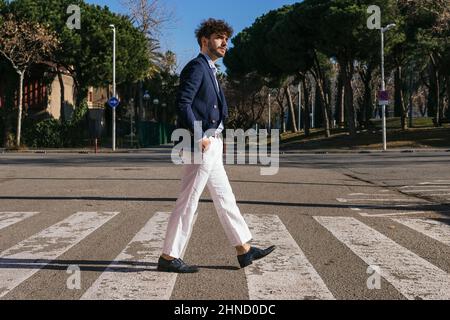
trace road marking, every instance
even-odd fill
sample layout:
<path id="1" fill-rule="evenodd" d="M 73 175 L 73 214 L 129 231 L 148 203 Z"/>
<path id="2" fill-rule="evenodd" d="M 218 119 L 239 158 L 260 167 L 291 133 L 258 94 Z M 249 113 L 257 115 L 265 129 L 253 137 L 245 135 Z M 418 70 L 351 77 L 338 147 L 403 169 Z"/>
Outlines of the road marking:
<path id="1" fill-rule="evenodd" d="M 84 300 L 110 300 L 114 299 L 125 300 L 133 299 L 142 300 L 169 300 L 175 284 L 177 273 L 157 272 L 156 265 L 162 249 L 169 216 L 170 212 L 157 212 L 135 236 L 127 246 L 84 294 L 81 299 Z M 128 271 L 120 271 L 120 264 Z M 122 262 L 126 262 L 124 266 Z M 132 270 L 135 267 L 136 271 Z"/>
<path id="2" fill-rule="evenodd" d="M 421 214 L 426 213 L 423 211 L 410 211 L 412 212 L 407 212 L 389 213 L 383 213 L 377 214 L 375 213 L 371 214 L 363 212 L 358 213 L 362 216 L 367 217 L 385 217 L 401 215 Z"/>
<path id="3" fill-rule="evenodd" d="M 19 243 L 11 248 L 4 251 L 0 254 L 0 297 L 2 297 L 28 278 L 62 254 L 67 251 L 105 223 L 118 214 L 118 212 L 79 212 Z M 11 267 L 11 265 L 17 265 L 17 268 Z"/>
<path id="4" fill-rule="evenodd" d="M 24 220 L 33 216 L 39 213 L 40 212 L 0 212 L 0 230 L 14 224 Z"/>
<path id="5" fill-rule="evenodd" d="M 380 194 L 376 194 L 360 193 L 352 193 L 348 195 L 351 196 L 358 196 L 362 195 L 371 196 L 398 196 L 398 194 L 385 194 L 387 193 Z"/>
<path id="6" fill-rule="evenodd" d="M 386 201 L 403 202 L 417 202 L 417 199 L 356 199 L 358 198 L 353 199 L 349 199 L 337 198 L 338 201 L 341 202 L 361 201 L 367 201 L 382 202 Z"/>
<path id="7" fill-rule="evenodd" d="M 423 186 L 424 185 L 450 185 L 450 183 L 440 182 L 421 182 L 423 183 L 420 183 L 418 184 Z"/>
<path id="8" fill-rule="evenodd" d="M 427 192 L 439 192 L 437 191 L 441 192 L 450 191 L 450 189 L 427 189 L 425 190 L 409 190 L 403 191 L 401 192 L 410 193 Z"/>
<path id="9" fill-rule="evenodd" d="M 439 221 L 430 219 L 397 219 L 393 218 L 391 219 L 425 235 L 431 238 L 450 246 L 450 227 L 448 223 L 443 223 Z"/>
<path id="10" fill-rule="evenodd" d="M 436 206 L 437 204 L 438 203 L 434 203 L 422 202 L 424 203 L 408 204 L 399 204 L 394 206 L 397 207 L 407 207 L 424 206 Z"/>
<path id="11" fill-rule="evenodd" d="M 397 289 L 402 294 L 409 299 L 442 299 L 446 300 L 450 299 L 450 275 L 417 255 L 401 246 L 377 231 L 367 226 L 356 219 L 349 217 L 315 217 L 313 218 L 332 233 L 337 239 L 343 243 L 366 263 L 370 265 L 380 266 L 381 275 Z"/>
<path id="12" fill-rule="evenodd" d="M 276 245 L 276 250 L 263 259 L 253 262 L 253 264 L 245 268 L 249 292 L 249 297 L 251 300 L 284 299 L 288 300 L 307 299 L 335 299 L 321 278 L 310 263 L 296 242 L 292 237 L 278 216 L 274 215 L 260 215 L 246 214 L 245 218 L 253 235 L 253 245 L 260 247 L 266 247 L 270 245 Z"/>

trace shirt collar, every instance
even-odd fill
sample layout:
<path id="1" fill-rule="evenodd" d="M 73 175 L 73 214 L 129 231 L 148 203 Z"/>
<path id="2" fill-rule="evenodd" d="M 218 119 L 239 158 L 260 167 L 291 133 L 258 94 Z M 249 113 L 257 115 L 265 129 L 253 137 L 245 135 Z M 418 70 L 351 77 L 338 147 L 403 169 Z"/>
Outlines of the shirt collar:
<path id="1" fill-rule="evenodd" d="M 200 53 L 206 58 L 211 69 L 216 70 L 217 70 L 217 69 L 214 63 L 210 57 L 206 54 L 205 54 L 202 52 Z"/>

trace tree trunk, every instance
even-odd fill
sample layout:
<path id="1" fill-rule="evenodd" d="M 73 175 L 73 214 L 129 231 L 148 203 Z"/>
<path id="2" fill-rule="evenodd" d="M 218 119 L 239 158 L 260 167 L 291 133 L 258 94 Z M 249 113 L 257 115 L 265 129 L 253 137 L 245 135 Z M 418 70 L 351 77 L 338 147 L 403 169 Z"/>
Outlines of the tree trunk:
<path id="1" fill-rule="evenodd" d="M 442 111 L 441 107 L 440 90 L 440 83 L 439 74 L 436 68 L 432 76 L 435 76 L 436 81 L 435 82 L 436 87 L 435 88 L 435 92 L 436 110 L 435 121 L 434 121 L 437 126 L 441 126 L 441 115 Z"/>
<path id="2" fill-rule="evenodd" d="M 19 83 L 19 100 L 18 111 L 17 128 L 16 145 L 18 149 L 20 147 L 21 139 L 21 130 L 22 118 L 23 98 L 23 87 L 24 77 L 25 71 L 17 71 L 19 75 L 20 78 Z"/>
<path id="3" fill-rule="evenodd" d="M 446 86 L 447 104 L 446 115 L 447 120 L 449 120 L 450 118 L 450 74 L 449 74 L 445 76 Z"/>
<path id="4" fill-rule="evenodd" d="M 365 87 L 363 107 L 363 111 L 364 127 L 367 129 L 369 127 L 369 123 L 373 113 L 372 88 L 370 84 L 370 80 L 369 82 L 364 84 Z"/>
<path id="5" fill-rule="evenodd" d="M 304 102 L 303 104 L 304 108 L 303 110 L 304 114 L 302 118 L 304 124 L 305 136 L 309 136 L 310 134 L 310 107 L 309 96 L 310 94 L 309 89 L 307 85 L 307 81 L 305 76 L 303 76 L 301 80 L 302 82 L 303 90 L 302 90 L 304 98 Z"/>
<path id="6" fill-rule="evenodd" d="M 283 106 L 281 104 L 280 109 L 281 126 L 281 132 L 284 133 L 286 132 L 286 124 L 284 120 L 285 118 L 285 111 Z"/>
<path id="7" fill-rule="evenodd" d="M 436 127 L 441 125 L 441 117 L 440 119 L 441 112 L 440 107 L 441 103 L 440 98 L 440 85 L 439 72 L 435 58 L 433 54 L 430 54 L 431 64 L 430 87 L 430 95 L 432 95 L 433 111 L 434 114 L 433 121 Z"/>
<path id="8" fill-rule="evenodd" d="M 345 122 L 344 101 L 344 85 L 343 80 L 342 69 L 340 66 L 340 69 L 338 77 L 337 90 L 335 118 L 337 119 L 337 125 L 341 127 L 345 126 L 344 122 Z"/>
<path id="9" fill-rule="evenodd" d="M 404 95 L 404 91 L 403 78 L 402 69 L 401 65 L 396 67 L 395 76 L 395 104 L 394 108 L 395 112 L 395 116 L 401 118 L 401 126 L 402 130 L 406 130 L 407 128 L 407 110 L 405 106 Z"/>
<path id="10" fill-rule="evenodd" d="M 361 71 L 360 74 L 363 81 L 364 86 L 363 103 L 363 120 L 364 124 L 363 124 L 365 128 L 368 128 L 369 126 L 370 119 L 372 118 L 373 112 L 372 86 L 371 84 L 372 80 L 372 68 L 370 67 L 365 71 Z"/>
<path id="11" fill-rule="evenodd" d="M 352 136 L 356 135 L 355 117 L 353 102 L 353 94 L 352 83 L 351 83 L 353 75 L 353 66 L 351 61 L 341 65 L 345 66 L 343 72 L 344 80 L 343 78 L 344 84 L 344 96 L 345 94 L 344 102 L 347 120 L 346 118 L 349 134 Z"/>
<path id="12" fill-rule="evenodd" d="M 280 109 L 280 113 L 282 121 L 281 120 L 282 126 L 282 131 L 283 133 L 286 132 L 286 122 L 284 121 L 286 113 L 286 111 L 283 104 L 284 99 L 284 95 L 282 92 L 280 95 L 281 90 L 280 90 L 277 92 L 276 101 Z"/>
<path id="13" fill-rule="evenodd" d="M 323 124 L 324 130 L 325 128 L 326 137 L 330 137 L 331 135 L 330 131 L 329 108 L 330 108 L 328 99 L 327 99 L 325 86 L 324 85 L 322 81 L 326 81 L 326 79 L 320 79 L 316 82 L 319 89 L 320 90 L 318 90 L 320 102 L 322 108 Z"/>
<path id="14" fill-rule="evenodd" d="M 65 96 L 65 89 L 62 75 L 59 69 L 59 67 L 57 67 L 57 70 L 56 70 L 60 86 L 60 99 L 61 97 L 60 106 L 60 118 L 63 123 L 66 122 L 65 113 L 65 107 L 66 103 Z"/>
<path id="15" fill-rule="evenodd" d="M 285 89 L 285 92 L 287 99 L 289 107 L 289 111 L 290 111 L 292 127 L 294 132 L 298 132 L 297 126 L 296 123 L 295 113 L 293 104 L 292 97 L 289 86 L 288 84 Z"/>

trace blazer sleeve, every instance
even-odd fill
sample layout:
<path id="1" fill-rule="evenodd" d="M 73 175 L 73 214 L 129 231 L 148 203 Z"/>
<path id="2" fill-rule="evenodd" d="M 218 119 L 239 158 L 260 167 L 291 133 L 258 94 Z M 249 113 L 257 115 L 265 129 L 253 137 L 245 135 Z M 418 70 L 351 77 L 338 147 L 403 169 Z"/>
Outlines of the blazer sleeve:
<path id="1" fill-rule="evenodd" d="M 180 84 L 178 96 L 178 101 L 177 106 L 179 115 L 189 130 L 194 134 L 194 122 L 197 120 L 192 110 L 192 105 L 195 97 L 198 92 L 202 82 L 203 76 L 203 72 L 202 65 L 197 61 L 191 61 L 183 70 L 180 75 Z M 201 135 L 203 136 L 203 131 L 201 127 L 200 128 L 198 128 L 202 130 Z"/>

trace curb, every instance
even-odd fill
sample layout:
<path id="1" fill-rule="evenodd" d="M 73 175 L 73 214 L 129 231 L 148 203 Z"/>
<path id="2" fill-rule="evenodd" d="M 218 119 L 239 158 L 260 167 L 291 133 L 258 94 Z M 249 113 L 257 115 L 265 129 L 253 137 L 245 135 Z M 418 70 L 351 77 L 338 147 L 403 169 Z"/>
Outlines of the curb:
<path id="1" fill-rule="evenodd" d="M 14 150 L 0 149 L 0 154 L 118 154 L 144 153 L 163 153 L 170 152 L 170 148 L 144 148 L 142 149 L 121 149 L 114 151 L 107 149 L 98 150 L 97 153 L 91 149 L 48 149 L 26 150 Z M 450 149 L 445 148 L 439 149 L 429 149 L 423 148 L 421 149 L 401 149 L 375 150 L 358 149 L 350 150 L 331 149 L 307 150 L 280 150 L 278 154 L 287 154 L 285 155 L 294 154 L 375 154 L 398 153 L 416 153 L 439 152 L 441 153 L 446 152 L 450 152 Z"/>
<path id="2" fill-rule="evenodd" d="M 416 153 L 439 152 L 450 152 L 450 149 L 445 148 L 441 149 L 428 149 L 425 148 L 421 149 L 389 149 L 385 151 L 383 150 L 341 150 L 337 149 L 325 150 L 280 150 L 280 154 L 376 154 L 399 153 Z"/>

